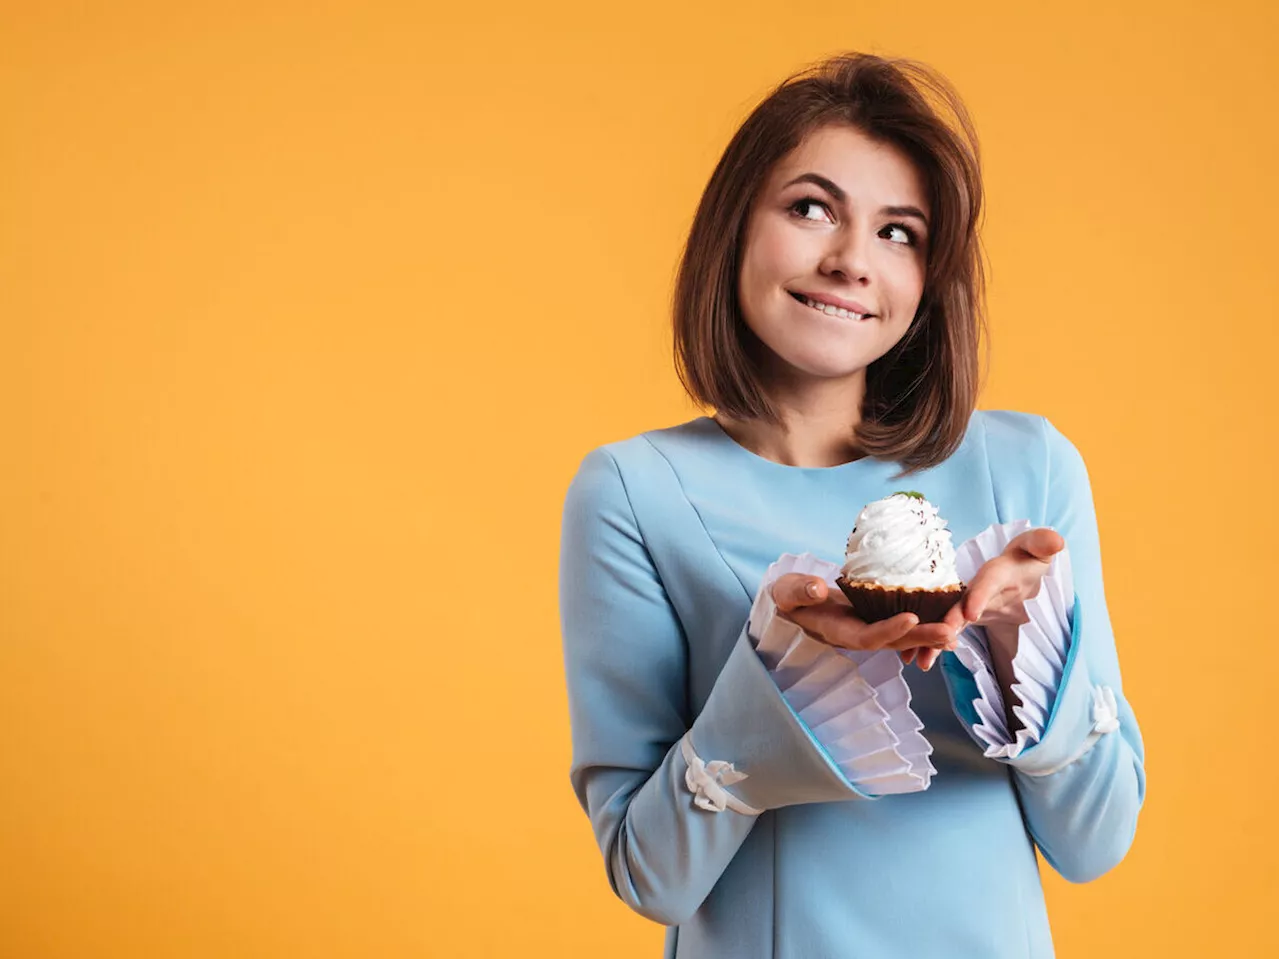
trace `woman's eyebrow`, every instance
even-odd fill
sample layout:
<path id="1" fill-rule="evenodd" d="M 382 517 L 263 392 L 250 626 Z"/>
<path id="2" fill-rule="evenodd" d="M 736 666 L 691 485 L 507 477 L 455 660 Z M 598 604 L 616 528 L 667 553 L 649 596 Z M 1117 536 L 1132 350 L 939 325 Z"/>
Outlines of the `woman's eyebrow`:
<path id="1" fill-rule="evenodd" d="M 929 227 L 928 219 L 920 209 L 914 206 L 906 205 L 908 206 L 893 206 L 883 207 L 880 212 L 884 215 L 912 218 L 918 219 L 923 225 L 926 231 Z"/>
<path id="2" fill-rule="evenodd" d="M 847 200 L 847 194 L 842 188 L 826 177 L 814 172 L 807 172 L 793 179 L 784 185 L 782 189 L 786 189 L 798 183 L 805 182 L 814 183 L 830 194 L 838 201 L 842 203 Z"/>
<path id="3" fill-rule="evenodd" d="M 798 183 L 805 182 L 813 183 L 827 192 L 839 202 L 844 203 L 848 197 L 846 192 L 839 186 L 828 178 L 814 172 L 807 172 L 791 180 L 782 187 L 786 189 Z M 917 207 L 909 205 L 884 206 L 879 213 L 886 215 L 917 218 L 928 228 L 929 224 L 928 219 L 924 213 Z"/>

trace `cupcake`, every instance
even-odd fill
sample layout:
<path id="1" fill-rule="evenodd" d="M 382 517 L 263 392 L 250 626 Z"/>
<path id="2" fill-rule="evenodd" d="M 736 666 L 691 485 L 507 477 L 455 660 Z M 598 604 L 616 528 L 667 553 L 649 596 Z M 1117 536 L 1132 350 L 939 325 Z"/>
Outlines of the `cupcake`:
<path id="1" fill-rule="evenodd" d="M 859 617 L 868 623 L 882 620 L 902 612 L 916 613 L 921 623 L 939 622 L 963 594 L 964 586 L 957 573 L 955 551 L 945 521 L 938 516 L 938 509 L 917 492 L 904 490 L 864 506 L 846 544 L 846 560 L 836 581 Z"/>

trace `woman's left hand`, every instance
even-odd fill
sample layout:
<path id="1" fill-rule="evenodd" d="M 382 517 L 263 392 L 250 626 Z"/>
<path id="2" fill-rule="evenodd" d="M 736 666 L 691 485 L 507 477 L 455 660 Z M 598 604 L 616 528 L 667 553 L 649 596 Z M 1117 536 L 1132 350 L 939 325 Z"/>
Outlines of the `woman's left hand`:
<path id="1" fill-rule="evenodd" d="M 984 563 L 967 585 L 963 596 L 944 617 L 943 622 L 958 632 L 968 625 L 1016 627 L 1027 621 L 1024 604 L 1038 594 L 1044 575 L 1048 572 L 1053 557 L 1065 547 L 1065 541 L 1060 534 L 1049 528 L 1033 528 L 1013 538 L 1000 555 Z M 921 648 L 915 658 L 921 669 L 929 669 L 942 651 Z"/>

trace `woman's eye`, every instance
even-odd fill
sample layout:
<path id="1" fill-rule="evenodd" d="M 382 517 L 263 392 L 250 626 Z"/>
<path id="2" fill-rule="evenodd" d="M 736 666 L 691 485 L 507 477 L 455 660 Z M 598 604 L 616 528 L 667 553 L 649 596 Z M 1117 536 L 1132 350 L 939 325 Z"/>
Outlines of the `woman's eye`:
<path id="1" fill-rule="evenodd" d="M 895 234 L 901 239 L 894 239 L 894 242 L 901 243 L 905 245 L 914 245 L 916 241 L 916 237 L 913 231 L 901 224 L 890 224 L 883 229 L 890 232 L 891 237 Z"/>
<path id="2" fill-rule="evenodd" d="M 792 204 L 790 210 L 794 212 L 807 207 L 818 207 L 823 209 L 827 209 L 826 204 L 821 201 L 814 198 L 804 198 Z M 803 213 L 799 215 L 805 219 L 814 219 Z"/>

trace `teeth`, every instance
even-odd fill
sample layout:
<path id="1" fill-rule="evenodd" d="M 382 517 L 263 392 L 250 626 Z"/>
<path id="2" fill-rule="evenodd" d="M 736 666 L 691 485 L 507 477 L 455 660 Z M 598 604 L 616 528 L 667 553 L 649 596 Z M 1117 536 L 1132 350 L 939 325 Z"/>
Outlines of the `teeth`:
<path id="1" fill-rule="evenodd" d="M 844 318 L 864 319 L 870 314 L 863 314 L 853 313 L 842 308 L 830 305 L 821 304 L 805 297 L 804 301 L 805 305 L 824 313 Z"/>

